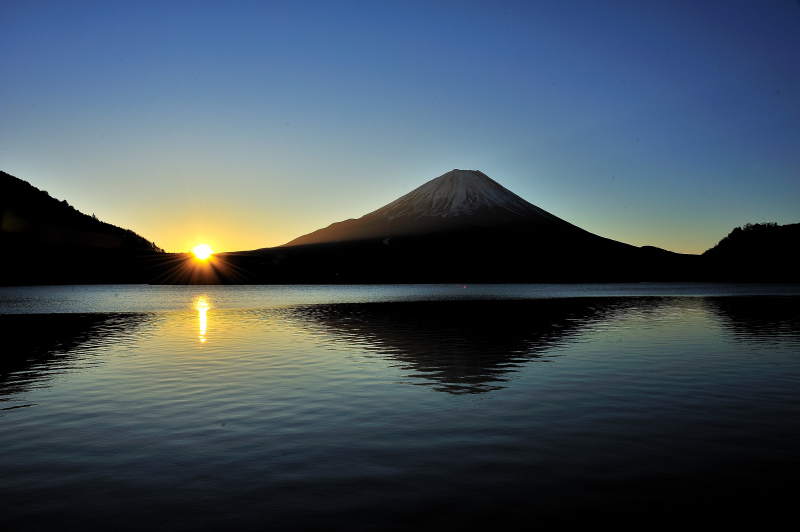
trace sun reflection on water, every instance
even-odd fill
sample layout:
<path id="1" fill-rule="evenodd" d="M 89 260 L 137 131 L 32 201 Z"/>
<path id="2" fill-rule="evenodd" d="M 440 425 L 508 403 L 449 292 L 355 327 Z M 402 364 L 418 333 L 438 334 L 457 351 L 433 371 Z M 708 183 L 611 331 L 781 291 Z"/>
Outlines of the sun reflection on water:
<path id="1" fill-rule="evenodd" d="M 193 300 L 193 308 L 198 311 L 199 327 L 199 337 L 200 343 L 206 343 L 207 319 L 207 312 L 212 306 L 210 299 L 205 295 L 198 295 Z"/>

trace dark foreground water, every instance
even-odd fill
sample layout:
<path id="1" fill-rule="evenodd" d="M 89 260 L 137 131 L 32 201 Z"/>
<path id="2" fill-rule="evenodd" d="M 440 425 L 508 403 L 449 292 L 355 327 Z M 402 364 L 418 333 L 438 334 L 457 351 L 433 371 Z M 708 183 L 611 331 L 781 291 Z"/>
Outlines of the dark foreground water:
<path id="1" fill-rule="evenodd" d="M 613 522 L 645 529 L 668 525 L 770 524 L 795 515 L 800 485 L 800 287 L 691 285 L 499 286 L 430 286 L 408 287 L 54 287 L 0 289 L 0 527 L 4 529 L 457 529 L 513 525 L 526 527 Z"/>

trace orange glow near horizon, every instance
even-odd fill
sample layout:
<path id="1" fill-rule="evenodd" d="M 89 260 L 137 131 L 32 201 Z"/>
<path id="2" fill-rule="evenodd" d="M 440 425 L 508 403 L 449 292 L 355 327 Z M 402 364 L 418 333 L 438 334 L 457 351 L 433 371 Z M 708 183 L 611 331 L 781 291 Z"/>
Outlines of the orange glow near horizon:
<path id="1" fill-rule="evenodd" d="M 203 244 L 199 244 L 193 248 L 193 252 L 197 258 L 201 260 L 205 260 L 209 258 L 212 254 L 212 250 L 209 245 Z"/>
<path id="2" fill-rule="evenodd" d="M 213 285 L 231 283 L 236 284 L 244 281 L 249 278 L 248 272 L 227 260 L 224 255 L 211 254 L 206 259 L 202 259 L 194 253 L 183 253 L 181 254 L 166 254 L 155 259 L 154 266 L 162 271 L 154 282 L 168 284 Z"/>

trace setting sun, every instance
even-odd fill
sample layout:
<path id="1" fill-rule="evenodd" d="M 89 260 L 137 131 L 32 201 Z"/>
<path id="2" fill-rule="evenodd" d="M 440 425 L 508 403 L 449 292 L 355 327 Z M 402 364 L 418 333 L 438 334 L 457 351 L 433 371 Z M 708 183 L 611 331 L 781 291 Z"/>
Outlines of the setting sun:
<path id="1" fill-rule="evenodd" d="M 204 244 L 200 244 L 193 248 L 193 252 L 198 259 L 204 260 L 208 258 L 212 253 L 212 249 L 208 245 Z"/>

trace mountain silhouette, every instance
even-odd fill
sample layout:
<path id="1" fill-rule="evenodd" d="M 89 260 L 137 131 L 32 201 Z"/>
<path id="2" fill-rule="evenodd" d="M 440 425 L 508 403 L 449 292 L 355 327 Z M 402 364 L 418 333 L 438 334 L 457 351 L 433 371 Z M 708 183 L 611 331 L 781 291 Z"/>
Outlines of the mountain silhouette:
<path id="1" fill-rule="evenodd" d="M 143 272 L 143 259 L 163 254 L 163 250 L 134 231 L 103 222 L 92 216 L 81 213 L 64 200 L 60 201 L 25 181 L 0 171 L 0 246 L 4 259 L 0 265 L 0 278 L 3 284 L 43 284 L 125 282 L 145 282 L 148 277 Z"/>
<path id="2" fill-rule="evenodd" d="M 577 228 L 528 202 L 500 185 L 480 171 L 455 169 L 428 182 L 385 206 L 358 219 L 352 219 L 336 223 L 293 240 L 284 246 L 292 246 L 321 243 L 362 240 L 373 238 L 386 239 L 400 236 L 423 235 L 467 225 L 475 227 L 508 227 L 521 224 Z"/>
<path id="3" fill-rule="evenodd" d="M 66 245 L 73 246 L 134 249 L 158 252 L 164 252 L 157 245 L 132 231 L 103 222 L 94 217 L 81 213 L 64 200 L 59 201 L 43 191 L 20 179 L 0 171 L 0 237 L 5 245 L 32 246 Z"/>
<path id="4" fill-rule="evenodd" d="M 156 244 L 130 230 L 111 225 L 79 211 L 22 180 L 0 171 L 0 285 L 137 283 L 190 284 L 505 283 L 681 281 L 800 282 L 796 250 L 800 248 L 800 225 L 751 224 L 738 228 L 702 256 L 675 253 L 651 246 L 637 247 L 592 234 L 524 200 L 477 170 L 454 170 L 428 182 L 383 207 L 358 218 L 335 223 L 276 247 L 216 254 L 206 261 L 198 261 L 189 253 L 164 253 Z"/>
<path id="5" fill-rule="evenodd" d="M 300 237 L 275 248 L 264 248 L 240 254 L 261 257 L 261 262 L 251 258 L 251 266 L 278 282 L 578 282 L 684 280 L 690 277 L 697 256 L 683 255 L 652 247 L 641 248 L 598 236 L 567 222 L 519 197 L 479 171 L 455 169 L 434 179 L 379 209 L 356 219 L 342 221 Z"/>
<path id="6" fill-rule="evenodd" d="M 743 282 L 800 282 L 800 268 L 797 263 L 800 256 L 800 223 L 781 225 L 773 223 L 748 224 L 736 228 L 712 248 L 703 253 L 702 257 L 706 277 L 724 281 Z"/>

